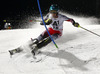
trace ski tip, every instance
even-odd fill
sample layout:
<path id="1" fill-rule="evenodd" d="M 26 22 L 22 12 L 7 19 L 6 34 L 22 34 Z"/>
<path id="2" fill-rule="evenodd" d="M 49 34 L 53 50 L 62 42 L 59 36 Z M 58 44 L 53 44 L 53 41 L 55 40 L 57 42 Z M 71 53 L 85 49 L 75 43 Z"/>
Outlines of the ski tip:
<path id="1" fill-rule="evenodd" d="M 9 49 L 10 58 L 12 58 L 12 54 L 13 55 Z"/>

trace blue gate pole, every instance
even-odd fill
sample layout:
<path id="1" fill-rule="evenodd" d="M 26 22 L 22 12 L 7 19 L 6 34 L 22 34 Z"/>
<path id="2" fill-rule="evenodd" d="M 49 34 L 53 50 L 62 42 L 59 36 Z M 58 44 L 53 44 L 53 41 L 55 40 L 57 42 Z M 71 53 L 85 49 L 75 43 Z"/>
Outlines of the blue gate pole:
<path id="1" fill-rule="evenodd" d="M 42 12 L 40 6 L 39 0 L 37 0 L 38 6 L 40 13 L 43 23 L 48 33 L 48 34 L 50 37 L 52 41 L 56 47 L 57 48 L 59 47 L 57 45 L 51 36 L 47 28 L 43 18 Z"/>

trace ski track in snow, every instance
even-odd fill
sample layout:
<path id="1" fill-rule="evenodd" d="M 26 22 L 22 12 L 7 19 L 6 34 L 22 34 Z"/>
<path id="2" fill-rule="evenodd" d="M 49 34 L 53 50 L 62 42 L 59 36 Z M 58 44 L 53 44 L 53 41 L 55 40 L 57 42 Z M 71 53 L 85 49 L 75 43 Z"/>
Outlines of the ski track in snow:
<path id="1" fill-rule="evenodd" d="M 79 28 L 76 28 L 71 25 L 71 23 L 65 22 L 64 23 L 64 30 L 63 35 L 60 39 L 56 40 L 57 45 L 58 43 L 59 49 L 56 49 L 54 45 L 52 43 L 45 47 L 40 50 L 43 52 L 42 55 L 39 55 L 44 59 L 40 62 L 36 63 L 31 63 L 29 62 L 33 59 L 32 58 L 31 54 L 27 46 L 25 47 L 24 48 L 24 52 L 14 55 L 11 59 L 8 52 L 8 50 L 10 50 L 25 44 L 31 38 L 36 38 L 41 32 L 45 30 L 45 28 L 39 26 L 39 23 L 34 23 L 38 26 L 37 27 L 32 29 L 28 29 L 10 30 L 0 31 L 0 74 L 38 74 L 95 74 L 93 73 L 98 74 L 100 73 L 100 38 Z M 100 28 L 99 24 L 94 24 L 92 16 L 91 18 L 78 17 L 69 15 L 67 16 L 69 16 L 73 18 L 77 21 L 84 27 L 97 33 L 100 34 Z M 66 15 L 68 14 L 64 14 Z M 27 52 L 29 53 L 26 53 Z"/>

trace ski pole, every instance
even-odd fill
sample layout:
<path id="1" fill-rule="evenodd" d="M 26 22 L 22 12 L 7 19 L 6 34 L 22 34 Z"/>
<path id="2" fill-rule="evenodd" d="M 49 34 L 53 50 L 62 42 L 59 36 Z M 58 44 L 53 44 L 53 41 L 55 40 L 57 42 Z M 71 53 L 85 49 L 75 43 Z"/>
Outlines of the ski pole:
<path id="1" fill-rule="evenodd" d="M 85 28 L 80 26 L 80 28 L 81 28 L 97 36 L 100 37 L 100 35 L 89 30 Z"/>
<path id="2" fill-rule="evenodd" d="M 20 20 L 3 20 L 3 22 L 6 22 L 4 23 L 9 22 L 20 22 Z M 41 20 L 28 20 L 27 23 L 28 21 L 31 22 L 41 22 Z M 23 20 L 23 22 L 24 22 L 24 21 Z"/>

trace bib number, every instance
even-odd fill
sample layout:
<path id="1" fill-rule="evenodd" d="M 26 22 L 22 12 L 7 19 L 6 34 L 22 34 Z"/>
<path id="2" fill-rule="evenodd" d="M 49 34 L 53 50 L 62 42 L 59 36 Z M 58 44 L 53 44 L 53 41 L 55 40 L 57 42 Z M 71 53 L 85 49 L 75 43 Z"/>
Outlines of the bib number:
<path id="1" fill-rule="evenodd" d="M 58 27 L 59 21 L 54 21 L 53 26 L 54 29 L 58 29 Z"/>

